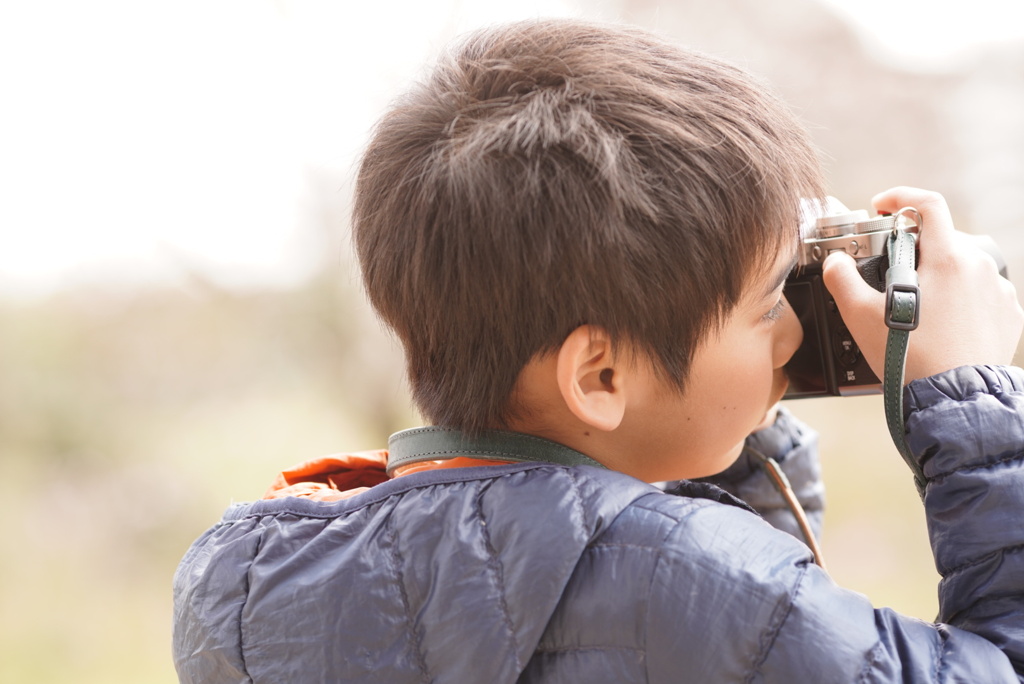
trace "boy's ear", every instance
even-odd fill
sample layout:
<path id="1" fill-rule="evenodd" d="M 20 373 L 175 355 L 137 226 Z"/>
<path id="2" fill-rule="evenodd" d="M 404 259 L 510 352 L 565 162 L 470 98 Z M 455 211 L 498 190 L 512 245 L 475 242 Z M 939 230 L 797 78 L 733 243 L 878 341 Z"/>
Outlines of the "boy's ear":
<path id="1" fill-rule="evenodd" d="M 616 429 L 622 421 L 625 410 L 625 388 L 626 378 L 625 365 L 613 357 L 611 340 L 604 328 L 584 324 L 572 331 L 563 342 L 557 356 L 556 377 L 561 395 L 570 411 L 583 422 L 597 429 L 608 431 Z"/>

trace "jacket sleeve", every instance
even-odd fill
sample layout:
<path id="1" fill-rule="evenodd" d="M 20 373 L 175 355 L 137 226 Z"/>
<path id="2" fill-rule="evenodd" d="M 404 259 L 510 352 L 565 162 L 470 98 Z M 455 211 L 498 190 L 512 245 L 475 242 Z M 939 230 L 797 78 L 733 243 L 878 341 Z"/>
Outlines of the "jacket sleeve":
<path id="1" fill-rule="evenodd" d="M 998 646 L 1010 659 L 1018 674 L 1024 674 L 1024 463 L 1024 372 L 1020 368 L 964 367 L 910 384 L 904 398 L 909 447 L 924 469 L 926 484 L 924 499 L 932 548 L 941 578 L 939 589 L 939 619 L 984 637 Z"/>
<path id="2" fill-rule="evenodd" d="M 837 587 L 823 570 L 813 565 L 807 550 L 787 536 L 773 533 L 741 510 L 706 506 L 680 523 L 656 570 L 647 614 L 649 681 L 668 681 L 693 668 L 720 680 L 779 682 L 1024 682 L 1024 527 L 1020 524 L 1024 501 L 1024 370 L 981 366 L 956 370 L 913 382 L 904 393 L 910 448 L 923 465 L 927 481 L 924 500 L 932 547 L 941 576 L 939 622 L 930 623 L 871 606 L 866 596 Z M 702 617 L 699 631 L 678 629 L 681 615 Z M 693 549 L 700 549 L 700 562 L 694 563 Z"/>
<path id="3" fill-rule="evenodd" d="M 778 418 L 774 424 L 749 436 L 740 457 L 728 469 L 717 475 L 702 479 L 722 488 L 748 504 L 773 526 L 803 541 L 803 536 L 794 516 L 764 470 L 755 451 L 778 462 L 786 476 L 807 516 L 815 537 L 820 538 L 825 499 L 818 452 L 818 434 L 796 418 L 784 408 L 780 408 Z"/>

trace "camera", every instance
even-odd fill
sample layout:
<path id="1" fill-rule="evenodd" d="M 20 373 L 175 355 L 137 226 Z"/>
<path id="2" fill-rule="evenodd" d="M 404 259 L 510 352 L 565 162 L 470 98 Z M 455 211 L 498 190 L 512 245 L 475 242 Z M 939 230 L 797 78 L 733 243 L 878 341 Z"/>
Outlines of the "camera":
<path id="1" fill-rule="evenodd" d="M 868 365 L 841 317 L 835 302 L 822 281 L 822 264 L 830 253 L 841 250 L 853 256 L 864 280 L 879 291 L 885 291 L 885 275 L 888 268 L 887 241 L 898 219 L 885 213 L 871 218 L 865 210 L 850 210 L 832 196 L 823 203 L 804 200 L 802 207 L 801 241 L 797 265 L 786 281 L 784 294 L 799 319 L 804 331 L 803 342 L 786 367 L 790 385 L 784 398 L 873 394 L 881 392 L 881 382 Z M 917 226 L 911 222 L 904 227 L 911 232 L 917 232 Z"/>
<path id="2" fill-rule="evenodd" d="M 858 270 L 865 281 L 881 292 L 885 291 L 888 266 L 887 242 L 898 218 L 885 213 L 871 218 L 865 210 L 851 211 L 832 196 L 823 201 L 803 200 L 801 205 L 800 248 L 797 265 L 786 280 L 784 294 L 803 327 L 804 336 L 801 345 L 785 368 L 790 383 L 784 399 L 826 396 L 847 396 L 881 393 L 881 382 L 868 365 L 843 321 L 834 300 L 822 281 L 822 263 L 831 252 L 843 250 L 855 258 Z M 970 235 L 972 242 L 992 257 L 1001 276 L 1008 277 L 1005 259 L 994 241 L 986 235 Z M 901 228 L 916 234 L 918 226 L 903 216 Z"/>

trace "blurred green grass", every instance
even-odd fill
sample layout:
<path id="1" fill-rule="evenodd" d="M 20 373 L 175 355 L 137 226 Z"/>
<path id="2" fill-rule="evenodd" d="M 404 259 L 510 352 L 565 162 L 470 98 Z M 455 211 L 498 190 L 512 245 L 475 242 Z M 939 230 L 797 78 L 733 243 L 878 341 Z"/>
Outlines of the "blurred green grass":
<path id="1" fill-rule="evenodd" d="M 823 473 L 827 488 L 827 504 L 822 546 L 830 574 L 838 584 L 867 595 L 877 607 L 886 606 L 928 621 L 934 620 L 938 612 L 937 585 L 939 579 L 929 545 L 924 512 L 909 471 L 893 445 L 884 420 L 884 410 L 881 395 L 861 397 L 830 398 L 792 401 L 786 405 L 792 412 L 819 431 Z"/>
<path id="2" fill-rule="evenodd" d="M 301 460 L 326 453 L 383 447 L 388 433 L 417 423 L 404 387 L 400 354 L 367 310 L 357 289 L 332 272 L 294 290 L 242 294 L 225 291 L 197 279 L 179 288 L 126 291 L 85 287 L 30 303 L 0 303 L 0 518 L 6 522 L 0 557 L 0 682 L 174 682 L 170 653 L 171 580 L 176 564 L 192 540 L 215 522 L 229 502 L 258 498 L 277 471 Z M 934 618 L 936 576 L 929 553 L 923 518 L 910 478 L 887 438 L 879 397 L 793 401 L 788 408 L 821 430 L 823 465 L 830 492 L 824 546 L 835 581 L 869 596 L 873 601 L 925 619 Z"/>
<path id="3" fill-rule="evenodd" d="M 171 580 L 176 564 L 192 540 L 213 523 L 231 501 L 259 498 L 277 471 L 307 458 L 344 449 L 380 447 L 390 432 L 416 423 L 403 390 L 400 356 L 353 290 L 336 284 L 345 280 L 332 273 L 293 291 L 240 294 L 225 291 L 197 279 L 180 288 L 127 292 L 96 287 L 64 292 L 33 303 L 0 302 L 0 518 L 7 523 L 0 555 L 0 676 L 1 682 L 176 682 L 170 655 Z"/>

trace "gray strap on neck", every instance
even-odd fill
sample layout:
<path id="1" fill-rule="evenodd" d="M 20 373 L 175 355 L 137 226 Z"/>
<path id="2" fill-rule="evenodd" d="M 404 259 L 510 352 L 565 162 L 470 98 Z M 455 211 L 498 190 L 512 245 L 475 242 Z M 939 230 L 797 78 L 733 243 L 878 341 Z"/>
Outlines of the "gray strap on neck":
<path id="1" fill-rule="evenodd" d="M 586 465 L 603 468 L 602 464 L 575 450 L 547 439 L 519 433 L 503 431 L 487 431 L 479 435 L 471 436 L 459 431 L 438 427 L 424 427 L 405 430 L 394 434 L 389 438 L 388 474 L 393 475 L 395 470 L 402 466 L 425 461 L 442 460 L 463 457 L 485 460 L 498 460 L 514 462 L 528 462 L 551 463 L 569 466 Z"/>

